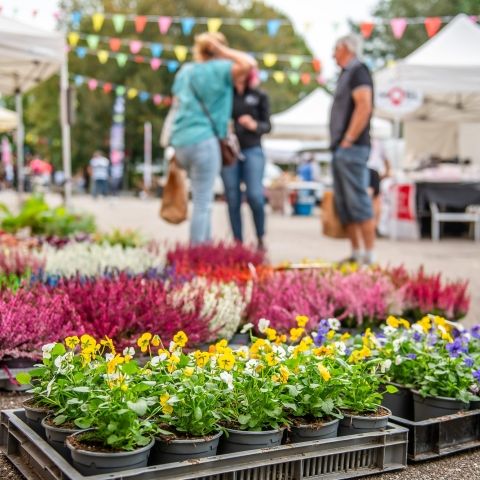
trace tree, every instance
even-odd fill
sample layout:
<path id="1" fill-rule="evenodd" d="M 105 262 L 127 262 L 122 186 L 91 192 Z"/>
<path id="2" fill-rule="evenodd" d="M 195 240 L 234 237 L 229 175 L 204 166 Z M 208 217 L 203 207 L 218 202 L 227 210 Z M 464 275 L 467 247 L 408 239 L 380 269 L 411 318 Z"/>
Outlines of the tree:
<path id="1" fill-rule="evenodd" d="M 284 18 L 280 13 L 258 1 L 236 0 L 133 0 L 63 0 L 62 5 L 67 12 L 81 10 L 83 14 L 79 30 L 83 34 L 94 33 L 90 15 L 97 11 L 143 15 L 153 15 L 234 18 L 257 18 L 261 19 Z M 72 155 L 74 171 L 87 163 L 94 149 L 109 150 L 109 140 L 114 94 L 106 95 L 98 89 L 91 92 L 85 85 L 76 87 L 76 121 L 72 128 Z M 148 64 L 129 61 L 121 69 L 113 58 L 102 65 L 94 54 L 79 59 L 73 50 L 69 55 L 69 67 L 71 74 L 89 77 L 153 93 L 169 95 L 174 77 L 165 67 L 153 71 Z M 26 129 L 37 138 L 47 139 L 47 145 L 35 144 L 35 150 L 52 152 L 54 163 L 60 167 L 58 92 L 59 84 L 58 76 L 33 89 L 26 101 Z M 282 26 L 276 38 L 269 37 L 265 27 L 260 27 L 250 32 L 238 25 L 225 25 L 220 29 L 227 37 L 232 47 L 254 52 L 269 52 L 283 54 L 312 55 L 303 40 L 296 34 L 291 26 Z M 126 101 L 126 155 L 131 162 L 143 159 L 143 123 L 151 120 L 153 127 L 153 154 L 155 159 L 160 153 L 158 140 L 167 110 L 167 106 L 159 107 L 150 101 L 142 102 L 138 97 Z M 101 37 L 120 37 L 124 39 L 137 39 L 147 42 L 159 42 L 165 45 L 192 45 L 194 34 L 206 30 L 205 24 L 196 26 L 191 35 L 183 35 L 179 24 L 173 24 L 166 35 L 161 35 L 156 23 L 148 23 L 141 34 L 136 34 L 133 22 L 127 21 L 121 35 L 115 31 L 111 21 L 106 19 L 100 33 Z M 277 111 L 288 107 L 315 87 L 317 82 L 313 81 L 308 85 L 293 85 L 287 80 L 282 85 L 270 80 L 263 86 L 271 96 L 272 110 Z M 303 64 L 299 72 L 310 72 L 315 77 L 311 64 Z M 289 63 L 279 63 L 274 68 L 291 69 Z M 165 50 L 161 58 L 174 58 L 173 53 Z M 98 48 L 109 49 L 108 44 L 102 40 Z M 141 54 L 150 57 L 150 51 L 144 50 Z M 128 47 L 122 47 L 122 51 L 128 53 Z M 79 45 L 85 45 L 85 41 L 81 39 Z M 258 65 L 263 68 L 261 60 Z"/>
<path id="2" fill-rule="evenodd" d="M 459 13 L 473 14 L 478 15 L 480 10 L 480 0 L 381 0 L 372 12 L 375 17 L 387 20 L 399 17 L 411 18 L 416 17 L 453 16 Z M 367 56 L 374 60 L 377 66 L 381 66 L 389 60 L 404 58 L 429 39 L 423 23 L 408 25 L 401 39 L 394 39 L 388 20 L 385 25 L 376 26 L 370 39 L 365 42 L 365 52 Z"/>

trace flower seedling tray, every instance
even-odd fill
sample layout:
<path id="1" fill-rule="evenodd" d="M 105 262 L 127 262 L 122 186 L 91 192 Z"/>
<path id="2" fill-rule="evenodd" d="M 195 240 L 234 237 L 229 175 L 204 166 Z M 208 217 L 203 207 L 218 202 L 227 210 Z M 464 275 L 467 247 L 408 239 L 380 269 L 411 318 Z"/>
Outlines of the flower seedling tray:
<path id="1" fill-rule="evenodd" d="M 335 480 L 356 478 L 382 472 L 403 469 L 407 463 L 407 429 L 391 424 L 385 431 L 368 433 L 282 446 L 273 448 L 235 453 L 188 461 L 152 466 L 146 468 L 86 477 L 82 475 L 24 422 L 25 418 L 24 410 L 6 410 L 1 412 L 0 423 L 0 449 L 28 480 L 194 480 L 291 480 L 324 479 Z"/>
<path id="2" fill-rule="evenodd" d="M 392 418 L 392 422 L 409 429 L 408 442 L 408 460 L 414 462 L 437 458 L 450 454 L 477 447 L 480 447 L 480 410 L 471 410 L 449 415 L 425 420 L 417 422 L 403 418 L 394 416 Z"/>

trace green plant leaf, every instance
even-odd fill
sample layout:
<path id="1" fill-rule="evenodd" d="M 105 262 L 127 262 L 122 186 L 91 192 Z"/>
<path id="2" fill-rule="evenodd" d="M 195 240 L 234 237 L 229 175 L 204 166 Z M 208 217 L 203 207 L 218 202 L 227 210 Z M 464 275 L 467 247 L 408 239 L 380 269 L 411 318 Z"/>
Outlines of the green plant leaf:
<path id="1" fill-rule="evenodd" d="M 247 415 L 249 414 L 245 415 L 239 415 L 238 417 L 238 421 L 240 425 L 247 425 L 251 418 L 251 415 Z"/>
<path id="2" fill-rule="evenodd" d="M 198 421 L 200 421 L 201 420 L 203 416 L 201 408 L 198 405 L 194 410 L 194 418 Z"/>
<path id="3" fill-rule="evenodd" d="M 147 412 L 148 406 L 147 402 L 143 399 L 140 399 L 135 402 L 131 402 L 129 401 L 127 402 L 127 406 L 139 416 L 143 416 Z"/>
<path id="4" fill-rule="evenodd" d="M 26 385 L 30 384 L 32 378 L 30 374 L 26 372 L 21 372 L 16 375 L 16 380 L 22 385 Z"/>
<path id="5" fill-rule="evenodd" d="M 390 384 L 386 386 L 386 392 L 392 394 L 398 392 L 398 388 L 393 385 Z"/>
<path id="6" fill-rule="evenodd" d="M 55 417 L 53 421 L 54 421 L 55 425 L 59 425 L 63 424 L 67 420 L 67 416 L 65 415 L 59 415 Z"/>
<path id="7" fill-rule="evenodd" d="M 73 391 L 79 393 L 86 393 L 90 392 L 90 388 L 86 386 L 80 386 L 72 388 Z"/>
<path id="8" fill-rule="evenodd" d="M 138 370 L 138 365 L 136 361 L 131 361 L 127 363 L 126 363 L 121 366 L 121 370 L 126 374 L 128 375 L 132 375 L 136 373 Z"/>
<path id="9" fill-rule="evenodd" d="M 74 420 L 75 425 L 81 429 L 85 429 L 90 428 L 92 424 L 92 420 L 90 418 L 84 417 L 80 417 Z"/>

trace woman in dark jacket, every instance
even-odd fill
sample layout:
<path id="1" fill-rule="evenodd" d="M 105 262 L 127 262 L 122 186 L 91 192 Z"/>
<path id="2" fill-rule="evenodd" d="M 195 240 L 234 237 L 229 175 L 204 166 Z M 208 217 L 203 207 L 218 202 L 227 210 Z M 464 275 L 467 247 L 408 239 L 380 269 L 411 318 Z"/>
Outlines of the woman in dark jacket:
<path id="1" fill-rule="evenodd" d="M 265 166 L 265 158 L 261 144 L 261 136 L 271 131 L 269 101 L 267 94 L 254 86 L 257 82 L 255 71 L 252 71 L 248 77 L 235 82 L 233 113 L 234 127 L 240 143 L 242 158 L 232 166 L 223 167 L 222 174 L 231 225 L 235 240 L 242 242 L 243 238 L 241 212 L 242 195 L 241 188 L 242 183 L 245 184 L 247 200 L 252 212 L 258 243 L 258 248 L 264 249 L 265 217 L 263 180 Z"/>

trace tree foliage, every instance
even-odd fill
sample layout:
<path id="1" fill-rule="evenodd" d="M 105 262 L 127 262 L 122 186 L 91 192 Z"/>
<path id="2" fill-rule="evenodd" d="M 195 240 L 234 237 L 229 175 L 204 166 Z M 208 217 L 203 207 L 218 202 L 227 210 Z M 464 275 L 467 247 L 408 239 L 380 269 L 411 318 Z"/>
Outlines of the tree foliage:
<path id="1" fill-rule="evenodd" d="M 242 0 L 91 0 L 87 1 L 63 0 L 62 5 L 67 12 L 78 10 L 84 13 L 79 30 L 83 34 L 94 33 L 90 16 L 95 11 L 129 14 L 204 17 L 253 18 L 263 19 L 285 18 L 278 12 L 258 1 Z M 100 88 L 92 92 L 84 85 L 76 88 L 76 121 L 72 127 L 72 155 L 74 171 L 87 163 L 94 149 L 102 149 L 108 152 L 114 94 L 104 94 Z M 169 94 L 174 76 L 162 67 L 154 72 L 148 63 L 142 64 L 129 61 L 121 69 L 113 58 L 102 66 L 94 54 L 79 59 L 73 50 L 69 55 L 69 68 L 71 75 L 81 75 L 134 88 L 152 93 Z M 27 132 L 38 141 L 30 142 L 33 149 L 51 157 L 55 165 L 60 167 L 61 162 L 58 94 L 59 78 L 54 77 L 33 90 L 26 100 L 26 122 Z M 268 36 L 266 27 L 260 27 L 250 32 L 237 25 L 225 25 L 220 29 L 227 37 L 232 47 L 251 52 L 311 55 L 303 40 L 296 34 L 291 26 L 282 26 L 276 38 Z M 143 127 L 145 120 L 153 123 L 153 154 L 156 159 L 160 153 L 158 138 L 168 108 L 155 106 L 152 101 L 142 102 L 137 98 L 126 101 L 126 152 L 127 162 L 141 161 L 143 157 Z M 106 19 L 99 36 L 104 37 L 118 37 L 131 40 L 138 39 L 147 42 L 158 42 L 167 45 L 192 45 L 194 35 L 207 29 L 205 25 L 196 25 L 191 35 L 183 35 L 180 26 L 174 22 L 167 35 L 160 35 L 157 24 L 148 22 L 142 34 L 136 34 L 133 22 L 126 21 L 122 34 L 116 33 L 110 20 Z M 262 86 L 271 95 L 272 111 L 284 110 L 314 88 L 316 81 L 307 86 L 301 84 L 294 86 L 287 80 L 282 85 L 270 80 Z M 290 70 L 290 63 L 280 61 L 274 68 Z M 312 64 L 304 64 L 300 70 L 311 72 L 314 79 Z M 98 48 L 109 50 L 108 43 L 101 41 Z M 162 58 L 174 58 L 172 52 L 164 51 Z M 121 51 L 128 53 L 128 46 L 123 46 Z M 144 56 L 150 56 L 150 51 L 143 50 Z M 85 40 L 80 40 L 79 45 L 86 45 Z M 258 64 L 263 68 L 261 60 Z"/>

